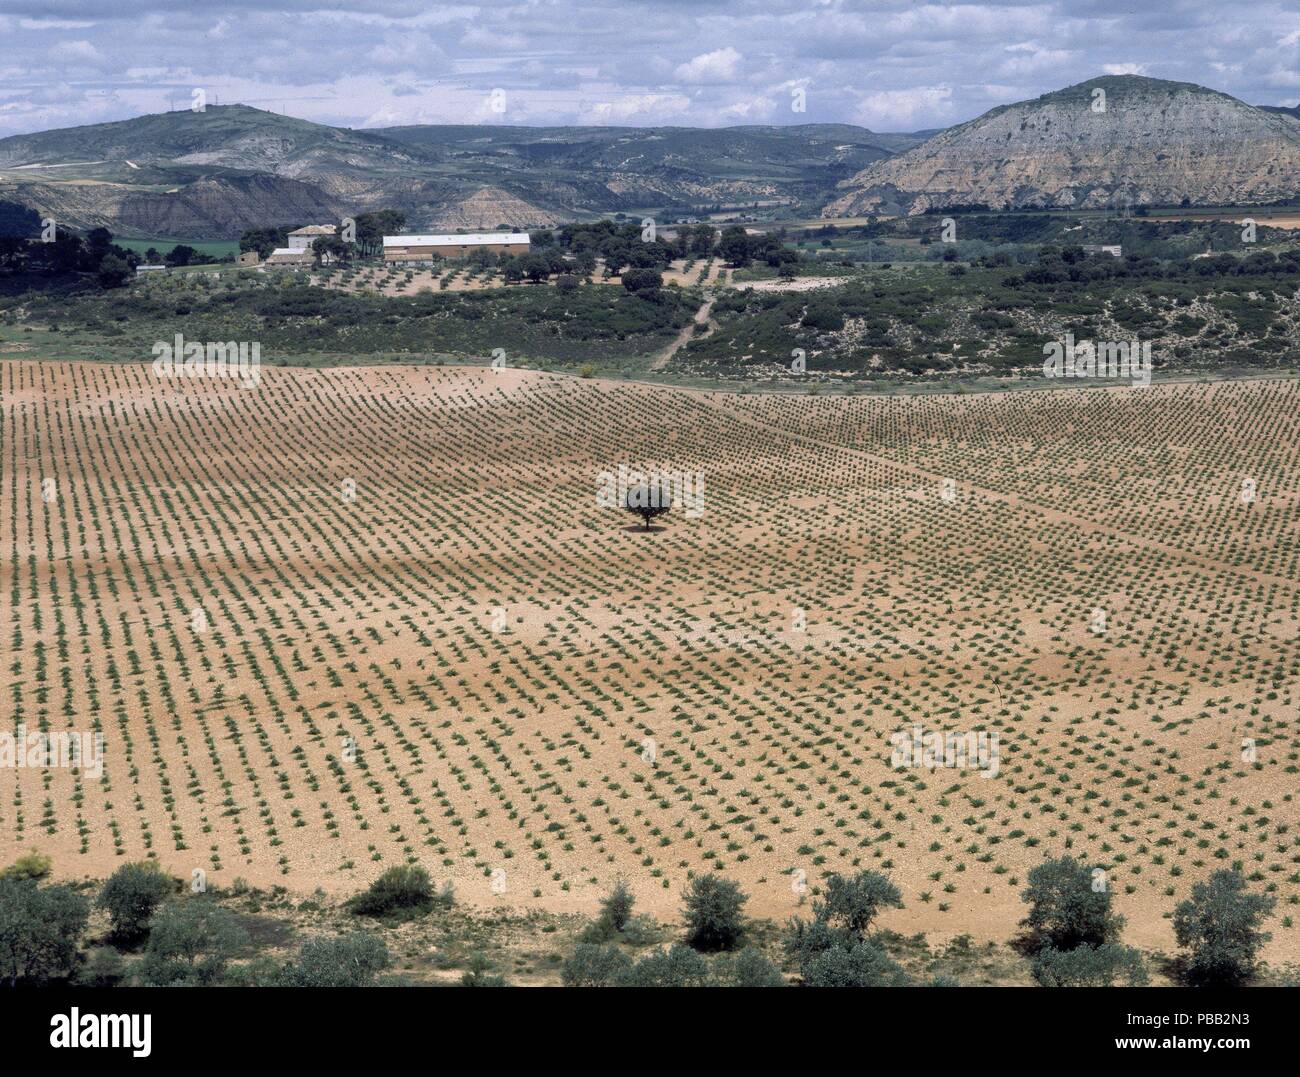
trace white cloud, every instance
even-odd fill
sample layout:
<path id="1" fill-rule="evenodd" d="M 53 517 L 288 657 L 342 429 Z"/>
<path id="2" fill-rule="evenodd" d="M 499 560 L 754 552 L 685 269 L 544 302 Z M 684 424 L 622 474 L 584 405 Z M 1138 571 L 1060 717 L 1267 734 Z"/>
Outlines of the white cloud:
<path id="1" fill-rule="evenodd" d="M 71 63 L 80 62 L 99 64 L 105 60 L 104 55 L 89 41 L 80 38 L 80 40 L 56 42 L 50 50 L 50 57 L 57 61 Z"/>
<path id="2" fill-rule="evenodd" d="M 942 126 L 952 121 L 953 90 L 946 86 L 931 86 L 912 89 L 879 91 L 862 95 L 856 110 L 856 121 L 875 130 L 897 131 Z"/>
<path id="3" fill-rule="evenodd" d="M 734 82 L 738 76 L 739 67 L 743 57 L 741 53 L 731 46 L 726 47 L 696 56 L 687 62 L 677 66 L 674 73 L 677 80 L 689 84 L 702 84 Z"/>

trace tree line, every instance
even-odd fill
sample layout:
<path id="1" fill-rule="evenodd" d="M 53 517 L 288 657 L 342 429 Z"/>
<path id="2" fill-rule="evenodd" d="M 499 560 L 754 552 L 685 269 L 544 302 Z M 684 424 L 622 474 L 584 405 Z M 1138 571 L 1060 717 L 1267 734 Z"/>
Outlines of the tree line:
<path id="1" fill-rule="evenodd" d="M 390 964 L 387 946 L 373 931 L 360 929 L 304 943 L 293 960 L 280 961 L 264 956 L 233 964 L 250 943 L 237 917 L 208 895 L 183 895 L 182 884 L 151 861 L 123 865 L 100 887 L 93 904 L 107 913 L 109 932 L 86 952 L 84 944 L 93 900 L 82 887 L 49 883 L 50 860 L 33 852 L 0 873 L 0 976 L 7 985 L 65 983 L 100 986 L 370 986 Z M 876 928 L 881 912 L 903 907 L 902 894 L 887 876 L 870 870 L 826 876 L 807 917 L 791 918 L 781 936 L 782 954 L 793 979 L 752 943 L 758 927 L 743 914 L 748 899 L 737 883 L 712 873 L 691 876 L 683 894 L 681 938 L 636 959 L 628 951 L 665 941 L 659 923 L 635 913 L 635 899 L 624 881 L 615 883 L 560 970 L 565 986 L 782 986 L 792 983 L 815 987 L 958 986 L 945 976 L 916 980 L 890 952 L 891 935 Z M 1115 913 L 1104 873 L 1066 856 L 1031 868 L 1021 895 L 1029 910 L 1012 945 L 1030 960 L 1033 980 L 1045 987 L 1144 985 L 1150 979 L 1143 954 L 1119 941 L 1125 921 Z M 1197 883 L 1173 911 L 1172 922 L 1180 953 L 1164 969 L 1171 980 L 1191 986 L 1236 988 L 1257 977 L 1259 952 L 1271 936 L 1262 927 L 1276 905 L 1273 896 L 1252 892 L 1240 870 L 1224 869 Z M 436 892 L 425 868 L 408 864 L 389 869 L 345 906 L 354 915 L 390 927 L 456 904 L 449 885 Z M 461 979 L 464 986 L 505 986 L 482 959 L 474 959 Z M 121 951 L 140 951 L 128 964 Z"/>

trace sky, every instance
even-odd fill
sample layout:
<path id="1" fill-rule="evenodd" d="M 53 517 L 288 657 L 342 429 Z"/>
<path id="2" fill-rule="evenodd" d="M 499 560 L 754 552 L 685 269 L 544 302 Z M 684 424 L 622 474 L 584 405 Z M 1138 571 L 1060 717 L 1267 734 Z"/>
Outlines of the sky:
<path id="1" fill-rule="evenodd" d="M 205 103 L 244 103 L 320 122 L 359 128 L 418 123 L 589 124 L 699 126 L 843 122 L 883 131 L 911 131 L 952 125 L 1000 105 L 1034 96 L 1102 74 L 1137 74 L 1200 83 L 1256 104 L 1300 104 L 1300 2 L 1258 3 L 1247 0 L 1079 0 L 933 4 L 908 0 L 535 0 L 486 4 L 442 4 L 410 0 L 0 0 L 0 136 L 112 120 Z"/>

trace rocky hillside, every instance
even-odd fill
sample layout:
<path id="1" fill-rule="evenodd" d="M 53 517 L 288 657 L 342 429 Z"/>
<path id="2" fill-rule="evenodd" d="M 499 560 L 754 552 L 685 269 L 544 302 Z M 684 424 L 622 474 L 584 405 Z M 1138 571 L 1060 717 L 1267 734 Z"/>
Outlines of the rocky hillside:
<path id="1" fill-rule="evenodd" d="M 1252 107 L 1228 95 L 1194 85 L 1134 76 L 1109 76 L 1093 79 L 1032 100 L 997 108 L 974 120 L 942 132 L 909 151 L 871 165 L 841 185 L 845 192 L 826 207 L 825 216 L 881 212 L 921 213 L 933 209 L 978 203 L 996 209 L 1056 207 L 1098 208 L 1149 205 L 1210 205 L 1268 203 L 1300 194 L 1300 121 L 1288 110 Z"/>

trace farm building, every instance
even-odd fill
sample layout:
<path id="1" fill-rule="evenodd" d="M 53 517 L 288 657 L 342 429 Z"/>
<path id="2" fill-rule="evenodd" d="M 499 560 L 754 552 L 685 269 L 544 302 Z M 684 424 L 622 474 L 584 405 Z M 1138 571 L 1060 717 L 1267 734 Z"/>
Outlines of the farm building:
<path id="1" fill-rule="evenodd" d="M 307 225 L 287 233 L 288 248 L 293 249 L 309 249 L 316 238 L 336 236 L 337 228 L 333 225 Z"/>
<path id="2" fill-rule="evenodd" d="M 430 262 L 437 258 L 460 258 L 479 250 L 517 254 L 527 253 L 530 249 L 530 239 L 527 233 L 498 232 L 494 233 L 448 234 L 389 236 L 383 238 L 384 258 L 386 262 Z"/>
<path id="3" fill-rule="evenodd" d="M 275 248 L 265 262 L 267 266 L 284 265 L 311 266 L 314 262 L 314 254 L 309 248 L 284 247 L 286 248 Z"/>

